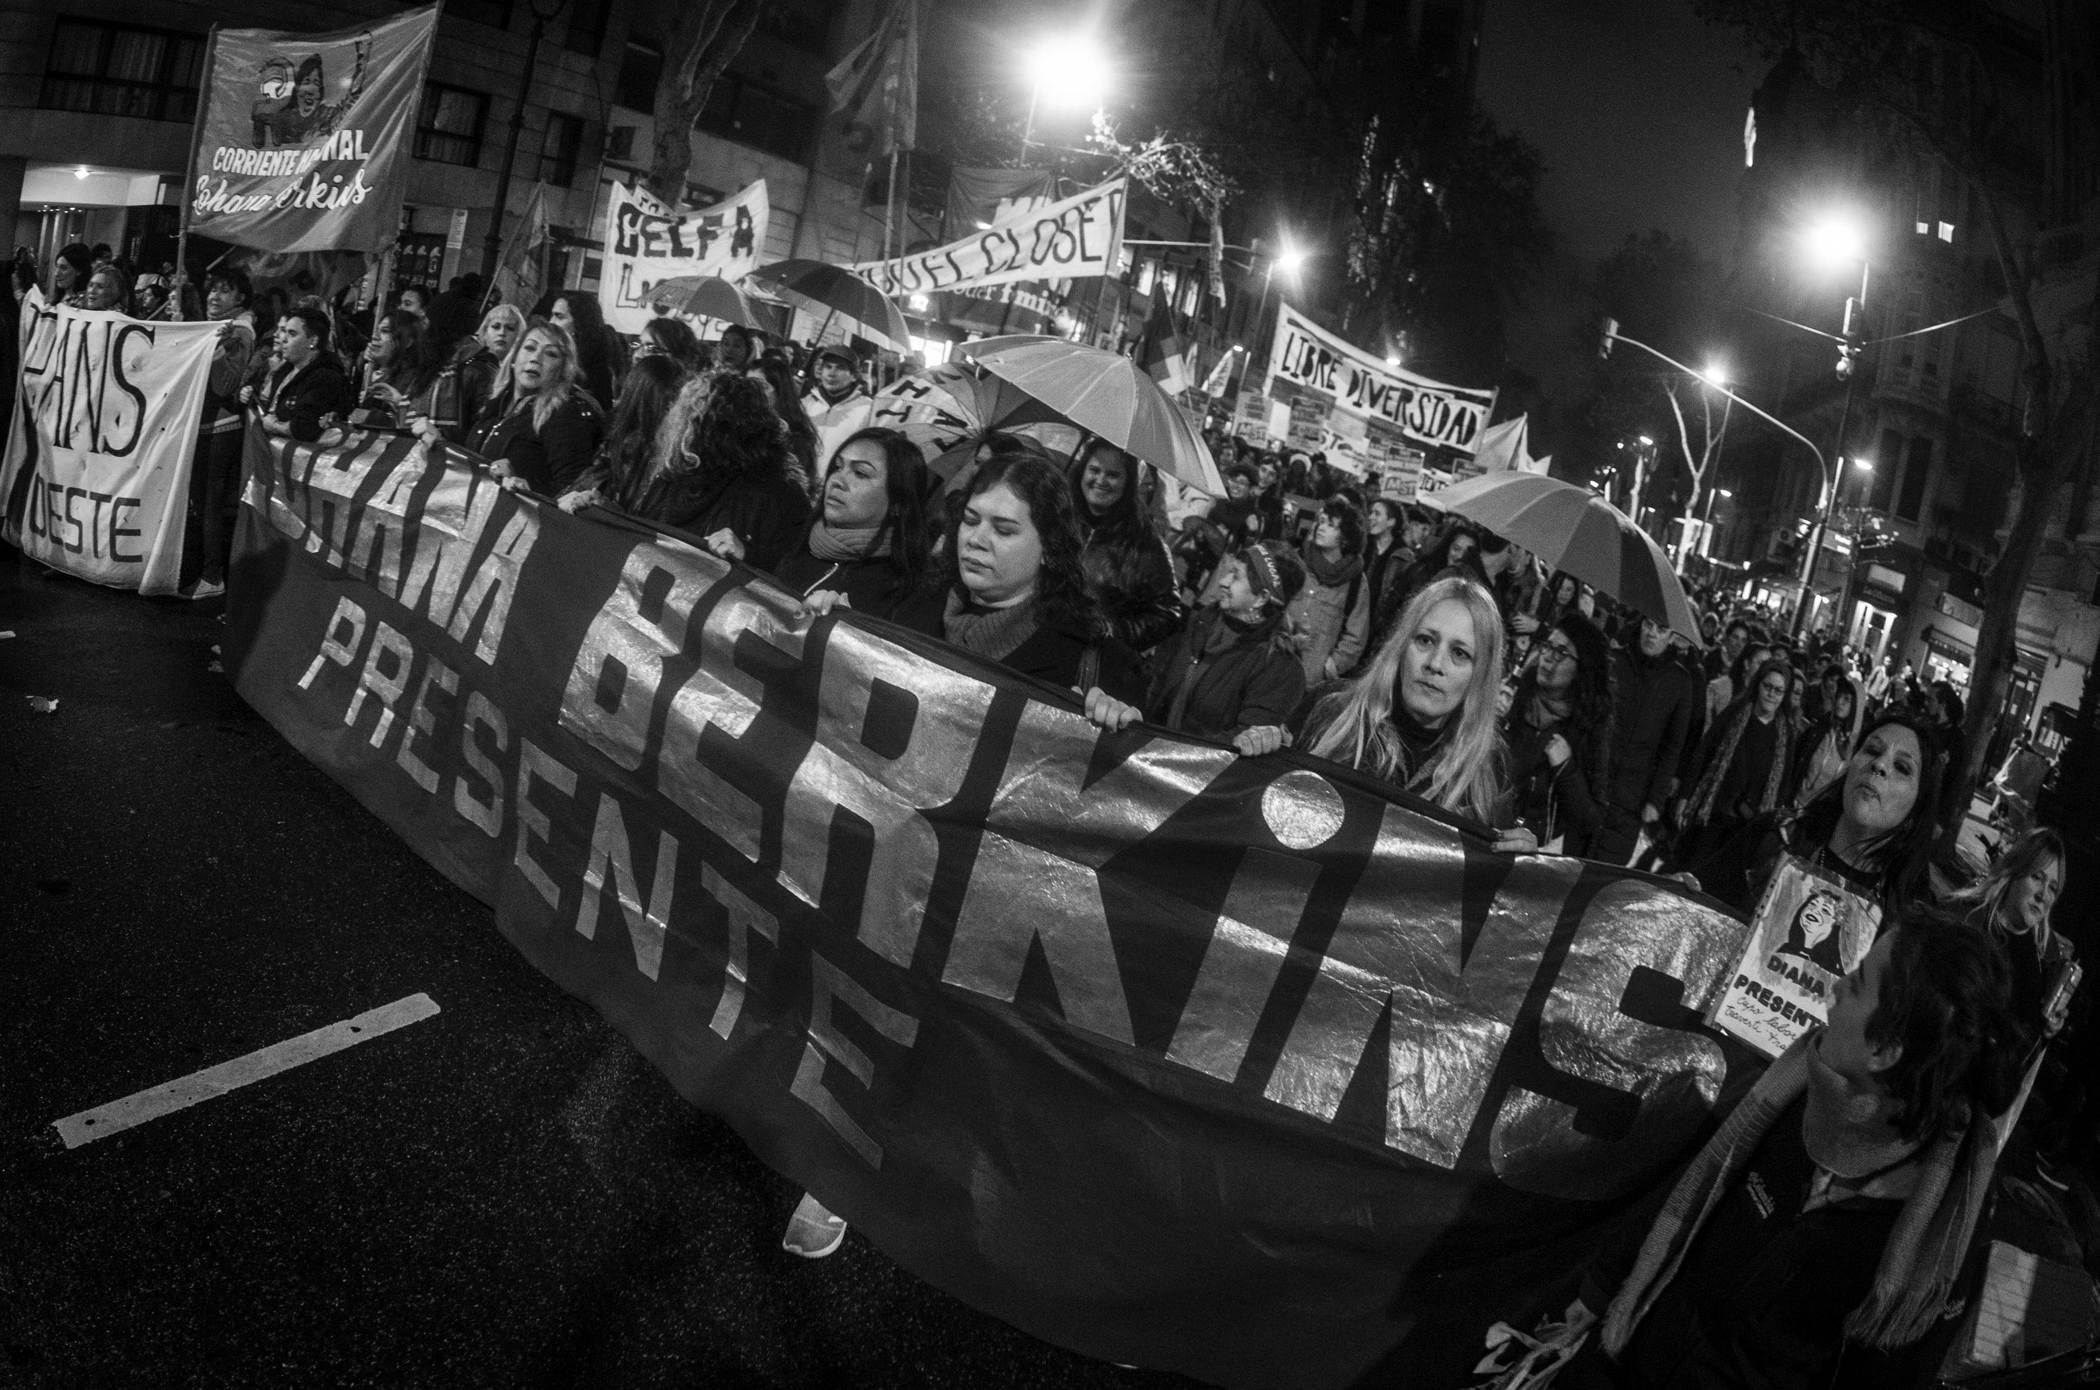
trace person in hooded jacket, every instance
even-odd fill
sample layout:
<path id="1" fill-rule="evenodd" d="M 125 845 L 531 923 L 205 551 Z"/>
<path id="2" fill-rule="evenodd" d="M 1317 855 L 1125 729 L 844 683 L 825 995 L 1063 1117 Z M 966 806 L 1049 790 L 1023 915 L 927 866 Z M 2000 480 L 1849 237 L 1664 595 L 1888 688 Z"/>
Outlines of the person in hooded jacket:
<path id="1" fill-rule="evenodd" d="M 1684 747 L 1693 734 L 1703 707 L 1703 688 L 1694 673 L 1673 653 L 1671 632 L 1653 619 L 1643 615 L 1629 641 L 1613 653 L 1614 699 L 1612 771 L 1603 792 L 1604 820 L 1590 842 L 1589 857 L 1615 864 L 1627 864 L 1644 828 L 1652 835 L 1662 834 L 1663 813 L 1670 804 Z"/>
<path id="2" fill-rule="evenodd" d="M 841 604 L 876 617 L 891 618 L 914 596 L 928 572 L 931 546 L 925 504 L 933 479 L 920 448 L 900 431 L 875 426 L 851 434 L 832 455 L 817 509 L 799 538 L 772 572 L 820 613 Z"/>
<path id="3" fill-rule="evenodd" d="M 1176 638 L 1163 645 L 1145 705 L 1148 720 L 1200 737 L 1232 742 L 1243 753 L 1258 751 L 1248 739 L 1250 730 L 1282 727 L 1303 698 L 1305 687 L 1301 661 L 1285 627 L 1285 611 L 1307 579 L 1302 562 L 1279 542 L 1260 542 L 1244 547 L 1220 563 L 1223 579 L 1217 603 L 1197 608 Z"/>
<path id="4" fill-rule="evenodd" d="M 1082 452 L 1069 476 L 1073 511 L 1084 542 L 1080 561 L 1089 590 L 1112 636 L 1141 657 L 1173 633 L 1183 617 L 1170 552 L 1141 505 L 1138 462 L 1129 453 L 1098 439 Z"/>

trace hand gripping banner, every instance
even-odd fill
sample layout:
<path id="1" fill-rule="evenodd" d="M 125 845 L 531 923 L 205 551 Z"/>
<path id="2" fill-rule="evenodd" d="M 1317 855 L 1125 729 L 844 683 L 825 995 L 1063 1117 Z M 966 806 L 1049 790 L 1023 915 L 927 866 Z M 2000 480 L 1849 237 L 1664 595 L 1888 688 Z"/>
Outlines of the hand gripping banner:
<path id="1" fill-rule="evenodd" d="M 433 4 L 367 25 L 320 34 L 254 30 L 214 30 L 194 139 L 187 224 L 190 230 L 240 245 L 274 251 L 380 250 L 396 239 L 411 157 L 411 141 L 439 12 Z"/>
<path id="2" fill-rule="evenodd" d="M 814 1192 L 879 1248 L 932 1283 L 1033 1333 L 1092 1354 L 1238 1386 L 1341 1386 L 1382 1361 L 1409 1368 L 1402 1384 L 1451 1384 L 1486 1324 L 1578 1268 L 1604 1226 L 1689 1154 L 1739 1053 L 1727 1051 L 1698 1018 L 1740 949 L 1743 924 L 1667 883 L 1572 859 L 1492 855 L 1483 836 L 1308 758 L 1254 758 L 1141 728 L 1104 734 L 1060 694 L 903 630 L 842 612 L 814 619 L 765 581 L 655 532 L 567 515 L 408 441 L 371 439 L 330 451 L 255 438 L 231 594 L 227 655 L 243 696 L 447 875 L 494 907 L 498 928 L 548 976 L 598 1007 L 694 1103 L 728 1119 L 767 1162 Z"/>
<path id="3" fill-rule="evenodd" d="M 84 579 L 154 595 L 174 593 L 178 584 L 189 477 L 219 324 L 144 322 L 117 313 L 49 305 L 33 287 L 24 303 L 14 411 L 0 463 L 0 497 L 5 501 L 4 537 L 31 558 Z"/>

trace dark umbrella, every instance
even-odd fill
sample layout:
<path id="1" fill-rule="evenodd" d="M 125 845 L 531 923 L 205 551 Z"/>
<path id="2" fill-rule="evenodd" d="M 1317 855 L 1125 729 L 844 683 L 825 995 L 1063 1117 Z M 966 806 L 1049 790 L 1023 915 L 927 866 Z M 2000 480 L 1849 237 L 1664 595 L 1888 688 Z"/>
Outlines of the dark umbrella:
<path id="1" fill-rule="evenodd" d="M 909 330 L 902 312 L 872 281 L 841 267 L 806 259 L 790 259 L 749 271 L 747 279 L 758 291 L 810 311 L 844 319 L 866 337 L 904 353 L 911 350 Z"/>

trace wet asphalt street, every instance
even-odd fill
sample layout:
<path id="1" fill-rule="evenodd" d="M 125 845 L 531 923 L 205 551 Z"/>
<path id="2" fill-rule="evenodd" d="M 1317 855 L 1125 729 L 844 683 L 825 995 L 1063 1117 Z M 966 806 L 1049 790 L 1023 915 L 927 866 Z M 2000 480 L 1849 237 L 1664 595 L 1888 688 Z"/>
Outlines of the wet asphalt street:
<path id="1" fill-rule="evenodd" d="M 489 910 L 452 887 L 250 711 L 213 666 L 220 604 L 143 599 L 53 575 L 0 550 L 0 894 L 0 1387 L 1186 1386 L 1178 1377 L 1117 1369 L 1039 1342 L 924 1285 L 855 1236 L 830 1260 L 800 1261 L 777 1247 L 796 1193 L 721 1123 L 691 1108 L 595 1013 L 539 975 L 497 934 Z M 435 1015 L 99 1140 L 66 1149 L 53 1122 L 421 993 L 439 1006 Z"/>

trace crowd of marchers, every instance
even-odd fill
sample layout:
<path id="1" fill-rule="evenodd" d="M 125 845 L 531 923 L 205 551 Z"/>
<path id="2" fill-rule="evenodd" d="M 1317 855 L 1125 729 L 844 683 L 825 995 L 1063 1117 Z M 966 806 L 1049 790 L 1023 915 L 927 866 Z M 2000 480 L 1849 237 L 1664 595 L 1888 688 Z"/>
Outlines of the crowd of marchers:
<path id="1" fill-rule="evenodd" d="M 1068 459 L 1023 434 L 987 433 L 955 476 L 940 479 L 907 435 L 871 424 L 870 366 L 850 346 L 774 344 L 742 327 L 703 343 L 684 320 L 657 317 L 632 341 L 607 326 L 593 294 L 556 290 L 528 312 L 492 299 L 472 276 L 433 298 L 409 289 L 376 314 L 255 290 L 238 269 L 209 274 L 195 315 L 221 325 L 193 470 L 190 595 L 223 593 L 246 425 L 306 443 L 361 427 L 409 430 L 464 446 L 503 481 L 571 511 L 605 508 L 682 532 L 719 556 L 769 576 L 818 612 L 849 611 L 895 622 L 1073 694 L 1104 729 L 1142 722 L 1265 757 L 1286 749 L 1335 764 L 1487 828 L 1492 851 L 1567 854 L 1676 875 L 1746 915 L 1785 856 L 1807 861 L 1880 909 L 1880 938 L 1838 991 L 1828 1023 L 1770 1067 L 1629 1249 L 1598 1261 L 1573 1316 L 1534 1352 L 1573 1353 L 1559 1383 L 1827 1385 L 1920 1374 L 1975 1291 L 1977 1209 L 1995 1174 L 2015 1172 L 2067 1195 L 2083 1181 L 2069 1160 L 2089 1129 L 2077 1081 L 2043 1065 L 2072 1011 L 2077 966 L 2051 919 L 2066 861 L 2057 835 L 2024 822 L 2036 792 L 2033 749 L 2010 739 L 1998 792 L 2017 813 L 1991 858 L 1956 848 L 1963 702 L 1951 686 L 1876 667 L 1822 634 L 1798 640 L 1710 590 L 1692 594 L 1699 632 L 1675 632 L 1505 540 L 1422 502 L 1374 495 L 1322 459 L 1207 434 L 1227 495 L 1193 498 L 1114 443 L 1086 437 Z M 66 247 L 48 268 L 16 256 L 13 303 L 39 282 L 47 301 L 131 312 L 127 272 L 86 247 Z M 794 1212 L 785 1245 L 808 1257 L 835 1251 L 847 1227 L 812 1195 Z"/>

